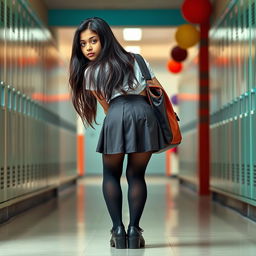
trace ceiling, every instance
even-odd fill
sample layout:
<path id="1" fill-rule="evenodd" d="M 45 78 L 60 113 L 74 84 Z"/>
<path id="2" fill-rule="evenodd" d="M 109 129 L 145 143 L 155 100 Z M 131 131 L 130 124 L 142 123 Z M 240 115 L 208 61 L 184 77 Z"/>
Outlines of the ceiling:
<path id="1" fill-rule="evenodd" d="M 184 0 L 135 0 L 131 1 L 125 0 L 93 0 L 89 1 L 75 0 L 70 1 L 56 0 L 43 0 L 48 9 L 175 9 L 180 8 L 181 5 L 183 1 Z"/>
<path id="2" fill-rule="evenodd" d="M 170 50 L 176 45 L 175 38 L 176 27 L 142 27 L 142 40 L 140 41 L 127 42 L 123 40 L 122 31 L 124 27 L 112 27 L 113 32 L 120 43 L 123 47 L 130 46 L 141 46 L 141 54 L 148 60 L 152 62 L 165 64 L 170 57 Z M 184 0 L 135 0 L 131 1 L 125 0 L 96 0 L 88 1 L 74 0 L 70 1 L 56 0 L 43 0 L 43 1 L 48 9 L 114 9 L 179 9 Z M 75 28 L 69 27 L 56 27 L 59 49 L 66 60 L 70 58 L 73 35 L 74 35 Z M 191 52 L 190 56 L 193 56 L 195 49 L 191 48 L 189 51 Z"/>

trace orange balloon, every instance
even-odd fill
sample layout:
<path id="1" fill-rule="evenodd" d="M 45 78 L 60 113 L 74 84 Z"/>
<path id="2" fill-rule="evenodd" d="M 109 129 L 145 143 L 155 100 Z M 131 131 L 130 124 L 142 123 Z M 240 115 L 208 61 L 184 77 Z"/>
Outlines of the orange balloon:
<path id="1" fill-rule="evenodd" d="M 169 60 L 167 64 L 167 68 L 170 72 L 174 73 L 178 73 L 182 71 L 181 70 L 183 69 L 183 67 L 182 63 L 174 61 L 175 60 Z"/>

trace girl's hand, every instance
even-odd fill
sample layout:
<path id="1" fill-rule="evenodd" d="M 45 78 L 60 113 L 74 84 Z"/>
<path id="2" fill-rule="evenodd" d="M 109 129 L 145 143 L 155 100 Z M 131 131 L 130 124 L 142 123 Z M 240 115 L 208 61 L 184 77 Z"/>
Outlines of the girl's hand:
<path id="1" fill-rule="evenodd" d="M 92 92 L 96 98 L 103 108 L 104 110 L 104 112 L 106 115 L 109 107 L 109 105 L 105 99 L 100 99 L 97 94 L 95 90 L 94 92 L 92 89 Z"/>

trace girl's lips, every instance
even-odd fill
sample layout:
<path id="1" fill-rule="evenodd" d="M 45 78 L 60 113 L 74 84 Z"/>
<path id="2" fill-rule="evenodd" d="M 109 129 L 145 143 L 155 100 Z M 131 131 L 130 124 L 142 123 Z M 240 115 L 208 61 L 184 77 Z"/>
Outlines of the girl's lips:
<path id="1" fill-rule="evenodd" d="M 95 55 L 94 53 L 91 53 L 86 56 L 91 57 Z"/>

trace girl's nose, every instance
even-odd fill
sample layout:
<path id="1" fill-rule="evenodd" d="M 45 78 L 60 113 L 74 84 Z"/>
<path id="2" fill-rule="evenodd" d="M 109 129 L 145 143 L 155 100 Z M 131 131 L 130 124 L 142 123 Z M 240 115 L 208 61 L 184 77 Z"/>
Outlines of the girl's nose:
<path id="1" fill-rule="evenodd" d="M 87 47 L 87 51 L 91 50 L 92 48 L 91 44 L 88 44 Z"/>

